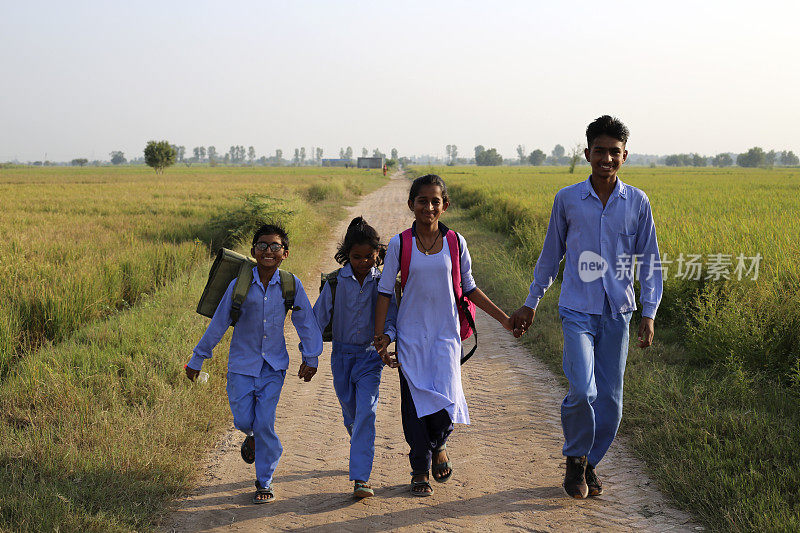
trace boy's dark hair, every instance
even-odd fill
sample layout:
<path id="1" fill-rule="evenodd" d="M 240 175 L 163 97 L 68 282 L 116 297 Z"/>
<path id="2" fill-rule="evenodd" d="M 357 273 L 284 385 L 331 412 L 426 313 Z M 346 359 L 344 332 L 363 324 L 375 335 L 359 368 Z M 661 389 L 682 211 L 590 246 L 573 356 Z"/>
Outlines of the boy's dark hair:
<path id="1" fill-rule="evenodd" d="M 386 251 L 386 247 L 380 243 L 380 238 L 376 230 L 366 222 L 363 218 L 359 216 L 353 219 L 349 225 L 344 239 L 340 244 L 334 257 L 339 264 L 346 265 L 349 261 L 349 253 L 353 246 L 367 244 L 373 249 L 378 251 L 378 258 L 376 262 L 377 267 L 381 265 L 385 256 Z"/>
<path id="2" fill-rule="evenodd" d="M 586 130 L 587 145 L 590 149 L 592 144 L 596 138 L 602 135 L 606 135 L 620 141 L 626 145 L 629 135 L 629 130 L 618 118 L 607 115 L 599 117 L 589 124 Z"/>
<path id="3" fill-rule="evenodd" d="M 289 238 L 287 233 L 280 223 L 275 222 L 263 225 L 256 231 L 252 241 L 253 247 L 262 235 L 277 235 L 280 237 L 285 250 L 289 250 Z"/>
<path id="4" fill-rule="evenodd" d="M 409 202 L 413 203 L 421 188 L 425 185 L 438 185 L 441 189 L 442 197 L 445 202 L 449 203 L 449 198 L 446 185 L 444 181 L 440 176 L 433 174 L 428 174 L 416 178 L 412 183 L 409 195 Z"/>

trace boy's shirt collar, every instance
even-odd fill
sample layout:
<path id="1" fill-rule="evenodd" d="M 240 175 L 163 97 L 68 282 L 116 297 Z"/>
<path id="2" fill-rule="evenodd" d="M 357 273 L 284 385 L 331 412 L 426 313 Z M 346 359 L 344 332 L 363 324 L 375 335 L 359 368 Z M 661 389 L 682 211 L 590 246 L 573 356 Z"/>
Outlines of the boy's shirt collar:
<path id="1" fill-rule="evenodd" d="M 591 195 L 599 200 L 599 199 L 591 183 L 591 175 L 583 182 L 581 194 L 581 199 L 584 199 Z M 627 187 L 617 175 L 615 187 L 610 196 L 610 197 L 617 196 L 625 199 L 627 194 Z"/>
<path id="2" fill-rule="evenodd" d="M 351 264 L 347 263 L 346 265 L 341 268 L 339 275 L 346 278 L 351 278 L 357 281 L 353 272 Z M 379 271 L 377 267 L 373 266 L 370 270 L 365 279 L 365 281 L 370 281 L 376 277 Z"/>
<path id="3" fill-rule="evenodd" d="M 251 284 L 257 284 L 264 290 L 266 290 L 261 281 L 259 275 L 257 265 L 253 269 L 253 275 L 252 279 Z M 279 269 L 276 269 L 273 275 L 269 280 L 268 285 L 277 284 L 275 283 L 280 283 Z"/>

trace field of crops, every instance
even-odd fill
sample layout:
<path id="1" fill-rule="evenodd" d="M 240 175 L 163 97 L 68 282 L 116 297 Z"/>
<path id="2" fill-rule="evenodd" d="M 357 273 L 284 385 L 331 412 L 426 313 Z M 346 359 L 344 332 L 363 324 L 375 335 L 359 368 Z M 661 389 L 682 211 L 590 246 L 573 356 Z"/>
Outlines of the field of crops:
<path id="1" fill-rule="evenodd" d="M 7 169 L 0 172 L 0 302 L 0 377 L 7 372 L 15 358 L 45 342 L 63 340 L 82 325 L 135 304 L 140 295 L 150 293 L 200 261 L 207 260 L 209 247 L 216 247 L 242 232 L 247 233 L 253 216 L 276 216 L 290 220 L 296 233 L 321 220 L 307 214 L 308 206 L 330 198 L 340 199 L 358 194 L 370 174 L 345 169 L 190 168 L 175 168 L 158 178 L 148 167 L 99 168 L 29 168 Z"/>
<path id="2" fill-rule="evenodd" d="M 301 276 L 316 268 L 318 245 L 328 239 L 335 221 L 345 214 L 344 205 L 386 181 L 379 173 L 344 169 L 298 168 L 172 168 L 157 178 L 149 167 L 0 169 L 0 349 L 0 531 L 147 531 L 169 502 L 184 491 L 197 472 L 196 463 L 217 436 L 228 412 L 224 379 L 212 379 L 201 387 L 183 378 L 183 366 L 208 322 L 193 311 L 206 280 L 211 250 L 223 243 L 236 248 L 239 236 L 249 239 L 255 225 L 279 218 L 289 230 L 292 253 L 283 266 Z M 224 339 L 206 370 L 216 377 L 225 375 L 227 343 Z"/>
<path id="3" fill-rule="evenodd" d="M 645 191 L 651 201 L 665 273 L 665 290 L 658 321 L 682 326 L 691 356 L 699 363 L 722 362 L 729 365 L 774 372 L 800 386 L 800 250 L 800 169 L 658 169 L 631 167 L 621 173 L 622 180 Z M 587 177 L 556 168 L 512 167 L 480 168 L 436 168 L 445 178 L 457 204 L 470 209 L 493 229 L 512 235 L 519 243 L 520 259 L 534 265 L 542 243 L 555 193 L 561 188 Z"/>
<path id="4" fill-rule="evenodd" d="M 800 437 L 800 280 L 796 261 L 800 239 L 800 169 L 677 169 L 623 168 L 622 180 L 645 191 L 651 200 L 662 257 L 672 261 L 665 275 L 665 292 L 656 320 L 654 346 L 642 351 L 631 342 L 625 377 L 625 408 L 619 440 L 627 443 L 644 462 L 662 490 L 714 531 L 797 531 L 800 526 L 800 451 L 796 444 Z M 447 215 L 452 226 L 468 238 L 477 283 L 509 313 L 523 303 L 545 234 L 554 195 L 561 187 L 586 179 L 589 173 L 570 175 L 565 168 L 517 167 L 441 167 L 412 169 L 414 173 L 436 172 L 446 179 L 455 210 Z M 560 284 L 558 280 L 539 304 L 534 325 L 522 341 L 558 376 L 562 376 L 562 338 L 557 306 Z M 741 277 L 736 270 L 739 254 L 750 259 L 762 255 L 756 280 L 748 259 Z M 689 256 L 698 256 L 700 278 L 686 265 Z"/>

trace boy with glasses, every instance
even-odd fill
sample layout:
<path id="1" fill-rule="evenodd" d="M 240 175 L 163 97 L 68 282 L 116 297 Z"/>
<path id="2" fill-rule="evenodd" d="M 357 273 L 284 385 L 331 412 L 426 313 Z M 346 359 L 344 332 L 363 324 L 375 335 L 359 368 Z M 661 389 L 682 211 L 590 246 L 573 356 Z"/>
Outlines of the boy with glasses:
<path id="1" fill-rule="evenodd" d="M 227 391 L 235 427 L 248 435 L 242 446 L 242 455 L 247 463 L 255 462 L 256 478 L 256 493 L 253 498 L 253 503 L 259 504 L 273 501 L 275 497 L 271 486 L 272 478 L 282 452 L 282 447 L 274 428 L 276 408 L 289 361 L 283 330 L 286 312 L 278 269 L 281 263 L 289 254 L 289 240 L 286 231 L 280 225 L 263 225 L 253 236 L 251 254 L 258 264 L 253 268 L 253 277 L 234 329 L 229 352 L 227 382 Z M 308 383 L 316 373 L 319 355 L 322 351 L 322 336 L 313 313 L 312 307 L 300 281 L 295 277 L 295 307 L 290 316 L 301 341 L 302 362 L 297 376 Z M 212 351 L 232 323 L 232 297 L 236 278 L 228 287 L 206 331 L 194 350 L 193 355 L 186 367 L 186 375 L 192 381 L 198 376 L 204 360 L 212 357 Z"/>

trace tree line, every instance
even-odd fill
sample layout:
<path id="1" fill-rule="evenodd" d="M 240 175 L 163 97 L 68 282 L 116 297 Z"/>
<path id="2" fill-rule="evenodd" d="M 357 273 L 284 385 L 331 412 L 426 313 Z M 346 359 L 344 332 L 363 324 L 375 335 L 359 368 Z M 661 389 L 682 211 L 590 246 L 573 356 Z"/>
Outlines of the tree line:
<path id="1" fill-rule="evenodd" d="M 722 153 L 712 157 L 707 157 L 697 153 L 687 154 L 674 154 L 664 157 L 664 164 L 668 166 L 688 166 L 703 167 L 707 166 L 724 167 L 733 166 L 735 157 L 735 164 L 741 167 L 750 168 L 781 166 L 797 166 L 800 162 L 800 158 L 790 150 L 778 151 L 772 150 L 765 152 L 761 147 L 754 147 L 740 154 Z"/>

